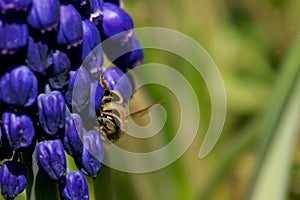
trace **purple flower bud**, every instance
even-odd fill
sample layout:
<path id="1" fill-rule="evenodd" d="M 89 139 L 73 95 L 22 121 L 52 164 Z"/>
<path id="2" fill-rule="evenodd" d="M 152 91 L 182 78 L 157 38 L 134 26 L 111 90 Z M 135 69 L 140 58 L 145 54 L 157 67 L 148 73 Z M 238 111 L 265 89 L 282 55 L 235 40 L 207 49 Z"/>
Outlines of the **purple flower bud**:
<path id="1" fill-rule="evenodd" d="M 94 24 L 88 20 L 85 20 L 82 22 L 83 26 L 83 35 L 82 52 L 82 56 L 81 54 L 82 61 L 86 58 L 91 51 L 98 45 L 99 45 L 101 41 L 99 32 L 98 31 Z M 95 54 L 97 53 L 102 55 L 102 52 L 93 52 L 91 53 Z M 98 57 L 97 55 L 93 55 L 93 56 Z M 102 58 L 103 60 L 103 55 Z"/>
<path id="2" fill-rule="evenodd" d="M 83 149 L 81 157 L 79 159 L 75 159 L 76 164 L 78 168 L 79 168 L 81 172 L 95 179 L 101 168 L 104 155 L 102 147 L 102 141 L 100 135 L 97 131 L 93 130 L 92 130 L 87 133 L 83 134 Z"/>
<path id="3" fill-rule="evenodd" d="M 133 26 L 134 26 L 132 18 L 123 10 L 117 6 L 111 3 L 104 3 L 103 12 L 103 22 L 98 26 L 100 34 L 101 34 L 101 39 L 104 40 L 119 33 L 126 31 L 124 34 L 121 34 L 121 38 L 124 42 L 128 40 L 133 34 Z"/>
<path id="4" fill-rule="evenodd" d="M 60 140 L 50 140 L 48 141 L 44 141 L 37 144 L 36 149 L 36 158 L 39 168 L 49 176 L 51 180 L 57 180 L 61 179 L 66 171 L 66 158 L 64 152 L 63 146 Z"/>
<path id="5" fill-rule="evenodd" d="M 70 65 L 70 61 L 67 55 L 64 53 L 60 51 L 56 50 L 53 54 L 49 59 L 51 59 L 50 63 L 52 63 L 53 64 L 49 66 L 47 70 L 47 77 L 49 77 L 49 83 L 53 89 L 61 89 L 66 85 L 68 84 L 69 75 Z"/>
<path id="6" fill-rule="evenodd" d="M 131 97 L 133 93 L 133 88 L 129 79 L 125 73 L 117 67 L 110 67 L 104 71 L 102 75 L 101 80 L 107 88 L 111 90 L 115 90 L 119 91 L 119 92 L 124 99 L 125 102 L 129 102 L 128 101 Z"/>
<path id="7" fill-rule="evenodd" d="M 36 99 L 38 91 L 38 84 L 37 79 L 33 73 L 32 73 L 28 67 L 24 66 L 21 66 L 17 67 L 11 68 L 5 72 L 0 81 L 0 90 L 2 98 L 2 100 L 8 104 L 18 106 L 23 106 L 27 107 L 33 105 L 36 101 Z"/>
<path id="8" fill-rule="evenodd" d="M 25 190 L 26 186 L 26 175 L 25 168 L 22 163 L 11 161 L 7 161 L 2 164 L 0 171 L 0 183 L 2 190 L 2 194 L 5 199 L 13 199 L 19 194 Z"/>
<path id="9" fill-rule="evenodd" d="M 82 42 L 83 32 L 81 17 L 77 10 L 75 9 L 73 5 L 69 4 L 64 4 L 60 6 L 60 21 L 58 29 L 57 37 L 56 39 L 58 44 L 69 49 L 73 46 L 76 46 Z"/>
<path id="10" fill-rule="evenodd" d="M 91 81 L 89 76 L 85 68 L 81 67 L 76 71 L 70 71 L 70 80 L 68 88 L 68 90 L 65 95 L 66 96 L 66 100 L 68 104 L 80 111 L 81 110 L 88 104 L 90 96 L 90 85 Z"/>
<path id="11" fill-rule="evenodd" d="M 1 0 L 0 3 L 0 11 L 1 9 L 2 13 L 4 13 L 9 10 L 20 10 L 27 11 L 27 10 L 31 4 L 32 1 L 30 0 L 21 0 L 23 1 L 17 0 Z"/>
<path id="12" fill-rule="evenodd" d="M 98 25 L 103 18 L 103 8 L 104 4 L 103 0 L 91 0 L 92 4 L 93 4 L 94 8 L 90 15 L 90 18 L 89 18 L 91 22 L 92 22 L 96 25 Z"/>
<path id="13" fill-rule="evenodd" d="M 3 54 L 8 54 L 6 53 L 12 54 L 24 47 L 27 43 L 28 32 L 28 28 L 26 24 L 22 18 L 15 18 L 17 17 L 12 18 L 0 16 L 0 36 L 1 34 L 0 41 L 0 53 Z"/>
<path id="14" fill-rule="evenodd" d="M 32 5 L 30 10 L 27 16 L 27 20 L 31 27 L 37 30 L 40 30 L 43 34 L 45 31 L 49 31 L 57 27 L 57 25 L 59 21 L 60 12 L 59 7 L 60 5 L 59 0 L 32 0 Z"/>
<path id="15" fill-rule="evenodd" d="M 72 54 L 72 61 L 75 60 L 77 64 L 81 65 L 82 63 L 86 58 L 88 56 L 89 61 L 87 62 L 90 62 L 90 60 L 99 60 L 98 63 L 102 65 L 103 63 L 103 53 L 101 47 L 96 49 L 95 48 L 96 46 L 100 44 L 101 40 L 100 39 L 100 35 L 97 29 L 93 23 L 86 19 L 82 21 L 83 31 L 83 35 L 82 44 L 75 48 L 72 48 L 71 52 Z M 96 66 L 99 67 L 99 66 L 100 65 Z"/>
<path id="16" fill-rule="evenodd" d="M 143 56 L 143 51 L 139 42 L 136 37 L 132 36 L 127 42 L 123 43 L 117 40 L 113 39 L 107 40 L 107 41 L 103 43 L 103 48 L 105 53 L 110 60 L 120 68 L 124 71 L 126 71 L 126 69 L 131 69 L 139 65 L 143 62 L 144 54 Z"/>
<path id="17" fill-rule="evenodd" d="M 33 124 L 31 120 L 27 115 L 21 114 L 17 114 L 9 112 L 5 112 L 2 116 L 3 130 L 11 150 L 18 150 L 18 149 L 30 146 L 35 133 Z"/>
<path id="18" fill-rule="evenodd" d="M 81 119 L 79 115 L 77 114 L 73 114 L 72 112 L 71 116 L 66 118 L 65 130 L 62 135 L 62 141 L 65 149 L 68 154 L 74 157 L 75 156 L 79 156 L 77 155 L 81 154 L 83 146 L 82 143 L 83 131 L 83 127 Z"/>
<path id="19" fill-rule="evenodd" d="M 143 50 L 142 51 L 139 41 L 135 38 L 137 37 L 132 37 L 129 43 L 129 44 L 124 45 L 122 48 L 119 48 L 127 52 L 119 57 L 115 60 L 112 62 L 115 64 L 123 70 L 130 69 L 131 69 L 139 65 L 143 62 L 144 57 Z"/>
<path id="20" fill-rule="evenodd" d="M 69 173 L 64 177 L 63 181 L 60 185 L 60 192 L 62 199 L 69 200 L 89 200 L 88 186 L 86 181 L 82 173 L 78 171 L 74 171 L 74 172 Z"/>
<path id="21" fill-rule="evenodd" d="M 49 50 L 48 46 L 46 42 L 42 40 L 36 42 L 32 37 L 29 37 L 28 41 L 27 50 L 27 62 L 28 66 L 32 71 L 40 73 L 44 75 L 46 75 L 46 70 L 48 66 L 48 62 Z"/>
<path id="22" fill-rule="evenodd" d="M 39 94 L 38 98 L 39 121 L 41 126 L 46 133 L 50 135 L 53 135 L 57 133 L 59 128 L 63 128 L 65 123 L 65 109 L 66 111 L 65 102 L 63 97 L 58 91 L 54 91 L 48 94 Z"/>

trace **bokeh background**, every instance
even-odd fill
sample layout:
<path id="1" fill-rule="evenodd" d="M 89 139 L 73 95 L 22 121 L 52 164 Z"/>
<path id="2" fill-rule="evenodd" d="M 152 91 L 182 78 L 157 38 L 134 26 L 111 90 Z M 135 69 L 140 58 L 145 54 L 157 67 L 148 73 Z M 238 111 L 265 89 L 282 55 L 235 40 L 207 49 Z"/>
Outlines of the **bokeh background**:
<path id="1" fill-rule="evenodd" d="M 187 151 L 175 162 L 161 170 L 144 174 L 133 174 L 120 172 L 104 166 L 94 185 L 95 199 L 131 199 L 151 200 L 155 199 L 204 200 L 212 199 L 216 200 L 263 199 L 300 199 L 300 160 L 297 123 L 298 119 L 297 82 L 300 53 L 297 49 L 297 36 L 300 23 L 299 11 L 300 7 L 300 1 L 290 0 L 177 0 L 153 0 L 149 1 L 137 0 L 124 0 L 124 8 L 134 19 L 136 28 L 143 27 L 161 27 L 173 29 L 192 37 L 204 47 L 217 65 L 223 78 L 226 89 L 227 101 L 227 114 L 224 129 L 220 139 L 211 153 L 204 159 L 200 160 L 197 155 L 210 119 L 210 98 L 203 80 L 200 76 L 194 76 L 193 69 L 185 60 L 169 53 L 151 49 L 145 50 L 145 63 L 161 63 L 173 67 L 186 76 L 197 92 L 200 104 L 201 116 L 200 128 L 196 138 Z M 132 151 L 145 152 L 167 144 L 173 137 L 178 124 L 180 110 L 173 94 L 165 88 L 153 85 L 141 89 L 130 104 L 135 110 L 161 99 L 168 115 L 167 123 L 161 133 L 152 140 L 139 140 L 126 137 L 122 138 L 119 145 Z M 143 119 L 140 123 L 147 123 L 147 119 Z"/>

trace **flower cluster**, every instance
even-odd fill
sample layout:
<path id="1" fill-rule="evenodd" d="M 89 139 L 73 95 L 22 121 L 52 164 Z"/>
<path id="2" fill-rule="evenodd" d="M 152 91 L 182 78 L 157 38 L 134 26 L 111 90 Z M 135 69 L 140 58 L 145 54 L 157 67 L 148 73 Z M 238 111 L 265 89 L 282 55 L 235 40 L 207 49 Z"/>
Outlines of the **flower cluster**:
<path id="1" fill-rule="evenodd" d="M 2 194 L 5 199 L 13 199 L 25 189 L 28 176 L 26 176 L 25 153 L 31 152 L 33 159 L 37 163 L 40 172 L 59 185 L 61 199 L 89 199 L 88 189 L 85 175 L 95 180 L 102 165 L 103 156 L 102 141 L 100 134 L 86 123 L 95 118 L 93 112 L 99 115 L 102 99 L 109 90 L 116 90 L 124 99 L 124 103 L 129 100 L 133 89 L 129 77 L 121 78 L 127 70 L 138 66 L 143 60 L 143 52 L 140 45 L 133 32 L 133 22 L 131 18 L 121 7 L 121 2 L 117 0 L 28 0 L 0 0 L 0 145 L 0 186 Z M 73 157 L 78 170 L 71 172 L 67 167 L 66 153 Z M 103 67 L 103 52 L 117 66 Z M 101 42 L 108 39 L 110 41 L 101 47 Z M 78 113 L 84 113 L 86 117 L 82 118 Z"/>

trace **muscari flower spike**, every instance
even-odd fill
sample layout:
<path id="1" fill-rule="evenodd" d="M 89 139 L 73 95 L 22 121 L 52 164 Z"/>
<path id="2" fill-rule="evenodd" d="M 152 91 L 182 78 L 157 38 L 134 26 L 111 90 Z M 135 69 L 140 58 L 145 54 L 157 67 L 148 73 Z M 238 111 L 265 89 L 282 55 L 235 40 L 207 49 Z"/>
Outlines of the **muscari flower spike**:
<path id="1" fill-rule="evenodd" d="M 10 199 L 14 199 L 17 195 L 24 191 L 26 187 L 26 178 L 25 169 L 22 163 L 13 161 L 7 161 L 2 164 L 2 165 L 0 169 L 0 185 L 2 190 L 2 194 L 4 198 L 10 200 Z"/>
<path id="2" fill-rule="evenodd" d="M 75 46 L 79 45 L 82 41 L 83 33 L 82 22 L 81 17 L 79 13 L 74 7 L 72 4 L 62 4 L 60 7 L 60 21 L 57 34 L 56 40 L 57 44 L 64 48 L 69 49 L 73 46 Z"/>
<path id="3" fill-rule="evenodd" d="M 13 19 L 9 16 L 4 16 L 0 15 L 0 53 L 3 54 L 12 54 L 18 51 L 24 47 L 26 47 L 28 34 L 29 34 L 28 29 L 26 22 L 22 18 L 18 17 L 13 17 Z"/>
<path id="4" fill-rule="evenodd" d="M 72 113 L 71 116 L 67 117 L 66 120 L 65 129 L 62 134 L 62 139 L 61 139 L 64 146 L 64 148 L 69 155 L 73 156 L 77 156 L 81 154 L 82 153 L 83 143 L 82 145 L 83 131 L 83 127 L 81 119 L 79 115 L 77 114 Z"/>
<path id="5" fill-rule="evenodd" d="M 39 167 L 42 171 L 48 175 L 50 179 L 56 181 L 61 179 L 66 171 L 66 159 L 63 146 L 60 140 L 50 140 L 48 141 L 44 141 L 37 144 L 36 149 L 36 160 Z"/>
<path id="6" fill-rule="evenodd" d="M 45 133 L 49 135 L 53 135 L 57 134 L 58 130 L 64 127 L 65 123 L 65 113 L 66 107 L 64 99 L 62 95 L 58 91 L 54 91 L 48 94 L 40 94 L 38 97 L 38 104 L 39 118 L 39 122 Z"/>
<path id="7" fill-rule="evenodd" d="M 94 130 L 92 130 L 88 132 L 83 134 L 83 150 L 81 155 L 79 158 L 75 158 L 75 162 L 78 168 L 83 173 L 88 176 L 89 176 L 94 179 L 96 178 L 102 166 L 102 163 L 104 155 L 102 147 L 102 141 L 100 136 L 98 132 Z"/>
<path id="8" fill-rule="evenodd" d="M 38 93 L 38 82 L 36 77 L 35 76 L 27 66 L 19 66 L 8 69 L 1 78 L 0 81 L 0 90 L 2 98 L 2 100 L 6 103 L 10 105 L 18 106 L 22 106 L 26 107 L 31 106 L 36 102 L 36 98 Z"/>
<path id="9" fill-rule="evenodd" d="M 67 200 L 74 199 L 79 200 L 87 200 L 89 199 L 88 186 L 86 181 L 83 175 L 80 171 L 75 171 L 69 173 L 64 177 L 62 182 L 60 185 L 60 194 L 62 199 Z"/>
<path id="10" fill-rule="evenodd" d="M 41 32 L 44 33 L 47 31 L 53 30 L 57 27 L 59 20 L 60 12 L 59 7 L 60 9 L 60 4 L 59 0 L 32 0 L 32 5 L 27 16 L 27 20 L 29 24 L 32 28 Z"/>
<path id="11" fill-rule="evenodd" d="M 17 150 L 21 148 L 28 147 L 32 144 L 32 140 L 35 132 L 33 124 L 31 120 L 27 115 L 23 114 L 17 114 L 10 112 L 5 112 L 2 116 L 2 121 L 3 131 L 10 147 L 13 151 Z"/>
<path id="12" fill-rule="evenodd" d="M 119 7 L 122 1 L 106 0 L 105 6 L 103 0 L 0 0 L 0 116 L 1 120 L 0 137 L 0 159 L 2 166 L 0 170 L 0 185 L 5 199 L 11 199 L 24 190 L 26 179 L 24 170 L 18 167 L 25 157 L 18 157 L 30 148 L 35 148 L 35 159 L 41 172 L 48 174 L 48 178 L 60 184 L 61 199 L 89 199 L 87 186 L 82 173 L 95 179 L 102 165 L 103 156 L 102 141 L 98 132 L 93 130 L 99 113 L 105 90 L 99 83 L 100 77 L 104 70 L 103 61 L 103 51 L 99 46 L 100 42 L 121 32 L 128 31 L 113 39 L 117 50 L 134 50 L 132 41 L 134 41 L 133 22 L 130 16 Z M 118 73 L 112 72 L 115 66 L 106 71 L 105 80 L 110 89 L 118 90 L 125 99 L 129 99 L 132 93 L 132 86 L 129 80 L 125 78 L 120 81 L 124 71 L 135 66 L 137 56 L 129 53 L 113 62 L 120 68 Z M 73 157 L 79 171 L 66 173 L 66 162 L 65 151 Z M 20 176 L 13 172 L 14 167 L 25 176 Z M 82 118 L 78 114 L 71 113 L 78 111 L 86 117 Z M 11 168 L 9 163 L 17 163 Z M 14 161 L 2 161 L 5 159 L 9 159 Z M 120 82 L 118 85 L 114 81 Z"/>

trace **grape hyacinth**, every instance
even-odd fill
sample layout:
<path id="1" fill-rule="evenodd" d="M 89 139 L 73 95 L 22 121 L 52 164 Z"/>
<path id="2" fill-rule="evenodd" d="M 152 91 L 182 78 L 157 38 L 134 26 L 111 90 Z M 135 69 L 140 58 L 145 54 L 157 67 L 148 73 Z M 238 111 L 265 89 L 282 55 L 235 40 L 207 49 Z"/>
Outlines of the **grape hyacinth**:
<path id="1" fill-rule="evenodd" d="M 2 196 L 6 199 L 13 199 L 26 189 L 27 198 L 37 196 L 33 183 L 39 184 L 40 178 L 36 177 L 42 173 L 45 182 L 50 182 L 59 186 L 57 192 L 62 199 L 90 199 L 87 182 L 96 179 L 101 168 L 104 155 L 102 142 L 105 134 L 101 133 L 100 124 L 96 129 L 94 122 L 100 119 L 102 106 L 104 98 L 109 99 L 107 95 L 115 91 L 124 99 L 122 106 L 130 101 L 133 91 L 132 80 L 125 76 L 125 72 L 143 63 L 143 52 L 133 30 L 134 26 L 132 18 L 122 9 L 123 3 L 117 0 L 27 0 L 20 1 L 13 0 L 0 0 L 0 187 Z M 103 66 L 104 52 L 115 66 Z M 70 167 L 68 159 L 73 159 L 76 166 Z M 102 44 L 107 38 L 111 40 L 106 46 Z M 78 168 L 74 172 L 69 169 Z"/>

